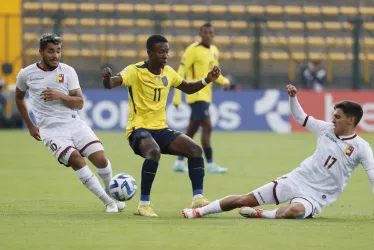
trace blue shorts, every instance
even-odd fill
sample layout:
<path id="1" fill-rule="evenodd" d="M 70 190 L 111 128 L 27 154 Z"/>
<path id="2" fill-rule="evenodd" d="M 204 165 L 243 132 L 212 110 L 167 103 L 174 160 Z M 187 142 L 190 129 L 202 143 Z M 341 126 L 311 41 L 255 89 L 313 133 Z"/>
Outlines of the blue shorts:
<path id="1" fill-rule="evenodd" d="M 208 119 L 210 119 L 209 110 L 210 103 L 202 101 L 198 101 L 194 103 L 191 103 L 190 105 L 191 109 L 191 113 L 190 120 L 193 121 L 198 121 Z"/>
<path id="2" fill-rule="evenodd" d="M 138 140 L 152 137 L 156 142 L 160 148 L 162 154 L 169 154 L 168 147 L 171 142 L 177 137 L 182 134 L 179 132 L 168 128 L 156 130 L 152 130 L 141 128 L 134 130 L 131 134 L 129 138 L 129 143 L 135 154 L 142 156 L 138 144 Z"/>

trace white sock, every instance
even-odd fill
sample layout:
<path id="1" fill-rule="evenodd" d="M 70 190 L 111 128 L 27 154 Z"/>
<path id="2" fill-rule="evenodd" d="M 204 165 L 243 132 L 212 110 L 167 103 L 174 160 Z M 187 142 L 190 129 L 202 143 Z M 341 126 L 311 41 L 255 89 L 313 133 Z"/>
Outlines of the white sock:
<path id="1" fill-rule="evenodd" d="M 111 164 L 109 160 L 107 160 L 107 166 L 104 168 L 97 168 L 97 172 L 99 176 L 100 176 L 104 183 L 105 190 L 108 190 L 110 179 L 111 181 L 112 175 L 112 169 Z"/>
<path id="2" fill-rule="evenodd" d="M 270 211 L 268 210 L 263 210 L 261 217 L 263 218 L 274 219 L 276 218 L 276 213 L 278 209 L 275 209 Z"/>
<path id="3" fill-rule="evenodd" d="M 139 204 L 139 206 L 148 205 L 150 205 L 150 201 L 141 201 L 140 199 Z"/>
<path id="4" fill-rule="evenodd" d="M 204 196 L 202 194 L 198 194 L 193 196 L 193 200 L 195 200 Z"/>
<path id="5" fill-rule="evenodd" d="M 81 181 L 83 185 L 96 195 L 106 206 L 114 201 L 108 196 L 103 188 L 100 184 L 99 180 L 97 178 L 88 166 L 86 164 L 86 166 L 76 171 L 75 171 L 78 177 Z"/>
<path id="6" fill-rule="evenodd" d="M 208 205 L 197 209 L 201 216 L 203 216 L 209 214 L 215 213 L 219 213 L 223 212 L 223 211 L 220 206 L 220 200 L 216 200 Z"/>

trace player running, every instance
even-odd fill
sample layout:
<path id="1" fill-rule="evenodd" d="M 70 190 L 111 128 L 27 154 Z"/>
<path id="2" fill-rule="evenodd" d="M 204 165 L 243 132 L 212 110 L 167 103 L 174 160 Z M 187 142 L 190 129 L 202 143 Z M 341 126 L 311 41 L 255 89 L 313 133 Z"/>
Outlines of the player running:
<path id="1" fill-rule="evenodd" d="M 167 39 L 160 35 L 153 35 L 148 38 L 146 45 L 148 56 L 148 60 L 127 66 L 124 70 L 114 77 L 110 68 L 102 69 L 103 85 L 109 89 L 120 86 L 125 86 L 128 88 L 129 100 L 129 120 L 127 125 L 126 132 L 129 143 L 135 154 L 139 155 L 145 159 L 142 167 L 141 176 L 141 195 L 139 205 L 135 214 L 143 216 L 158 216 L 154 212 L 150 204 L 150 195 L 152 186 L 158 167 L 161 154 L 181 155 L 188 158 L 188 162 L 189 176 L 192 183 L 193 197 L 192 207 L 195 208 L 210 204 L 203 196 L 204 168 L 204 161 L 202 157 L 202 148 L 198 145 L 189 137 L 177 131 L 169 129 L 166 123 L 166 104 L 169 91 L 171 87 L 177 88 L 188 94 L 194 93 L 204 88 L 207 84 L 216 80 L 220 74 L 220 69 L 216 66 L 212 67 L 211 71 L 207 73 L 206 77 L 194 82 L 187 82 L 174 71 L 170 66 L 166 65 L 169 51 L 169 45 Z"/>
<path id="2" fill-rule="evenodd" d="M 229 211 L 236 208 L 240 208 L 239 212 L 242 216 L 252 218 L 284 218 L 291 219 L 310 218 L 321 212 L 322 208 L 331 204 L 338 199 L 348 182 L 354 169 L 361 163 L 363 166 L 372 185 L 372 191 L 374 195 L 374 161 L 372 149 L 369 144 L 354 132 L 363 115 L 363 109 L 359 104 L 351 101 L 343 101 L 336 104 L 332 124 L 319 120 L 305 114 L 296 97 L 297 89 L 292 85 L 287 85 L 291 112 L 296 121 L 301 124 L 318 137 L 317 148 L 313 155 L 304 160 L 298 168 L 287 174 L 245 195 L 234 195 L 215 201 L 204 207 L 196 209 L 183 209 L 184 218 L 197 218 L 209 214 Z M 266 204 L 279 204 L 290 200 L 290 204 L 270 211 L 254 208 Z"/>
<path id="3" fill-rule="evenodd" d="M 16 105 L 29 130 L 31 136 L 45 144 L 60 163 L 66 166 L 71 166 L 84 186 L 96 195 L 106 205 L 106 212 L 117 212 L 125 209 L 125 203 L 112 200 L 108 193 L 108 186 L 112 176 L 112 170 L 110 162 L 105 156 L 104 149 L 100 141 L 91 129 L 79 116 L 77 110 L 82 109 L 84 102 L 77 74 L 73 68 L 63 63 L 59 63 L 62 51 L 62 39 L 54 34 L 43 34 L 40 39 L 40 47 L 39 51 L 42 61 L 30 65 L 19 72 L 16 83 Z M 105 185 L 105 190 L 100 184 L 97 178 L 87 165 L 83 157 L 87 157 L 96 168 L 98 173 Z M 36 126 L 30 118 L 24 98 L 27 90 L 29 93 L 29 98 L 32 110 L 37 122 Z"/>

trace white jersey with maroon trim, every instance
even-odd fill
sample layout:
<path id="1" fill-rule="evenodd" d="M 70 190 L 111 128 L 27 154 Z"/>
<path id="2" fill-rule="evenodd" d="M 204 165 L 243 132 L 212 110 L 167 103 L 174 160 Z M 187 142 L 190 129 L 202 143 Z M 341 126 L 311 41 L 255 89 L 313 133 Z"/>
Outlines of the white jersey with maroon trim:
<path id="1" fill-rule="evenodd" d="M 354 169 L 361 163 L 366 171 L 368 171 L 374 168 L 374 161 L 372 149 L 368 143 L 363 139 L 355 134 L 343 137 L 337 137 L 334 133 L 334 125 L 314 118 L 310 116 L 306 116 L 300 107 L 302 114 L 300 112 L 299 107 L 293 105 L 299 105 L 295 97 L 296 104 L 291 103 L 291 111 L 297 121 L 318 137 L 317 148 L 313 155 L 304 160 L 300 166 L 287 175 L 290 178 L 304 189 L 311 197 L 315 199 L 323 206 L 333 203 L 342 193 L 348 182 Z M 302 116 L 304 116 L 304 120 L 300 121 Z"/>
<path id="2" fill-rule="evenodd" d="M 44 128 L 56 123 L 68 123 L 73 119 L 78 118 L 78 112 L 68 107 L 60 100 L 46 102 L 41 98 L 40 94 L 48 88 L 55 89 L 67 95 L 68 95 L 70 90 L 78 89 L 80 86 L 77 74 L 73 68 L 63 63 L 59 63 L 58 67 L 51 71 L 45 71 L 38 66 L 36 62 L 23 69 L 19 73 L 17 77 L 16 86 L 22 91 L 29 91 L 29 99 L 33 113 L 35 116 L 39 128 Z"/>

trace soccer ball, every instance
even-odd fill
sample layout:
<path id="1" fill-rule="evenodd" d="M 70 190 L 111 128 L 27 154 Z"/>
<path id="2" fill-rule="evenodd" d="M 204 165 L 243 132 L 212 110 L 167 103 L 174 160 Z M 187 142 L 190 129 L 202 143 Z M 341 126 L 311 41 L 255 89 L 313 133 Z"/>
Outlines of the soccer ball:
<path id="1" fill-rule="evenodd" d="M 112 197 L 119 201 L 127 201 L 131 199 L 136 193 L 137 189 L 137 184 L 135 180 L 131 175 L 123 173 L 122 173 L 115 175 L 111 180 L 109 184 L 109 191 Z"/>

